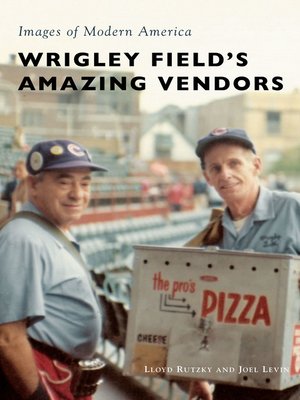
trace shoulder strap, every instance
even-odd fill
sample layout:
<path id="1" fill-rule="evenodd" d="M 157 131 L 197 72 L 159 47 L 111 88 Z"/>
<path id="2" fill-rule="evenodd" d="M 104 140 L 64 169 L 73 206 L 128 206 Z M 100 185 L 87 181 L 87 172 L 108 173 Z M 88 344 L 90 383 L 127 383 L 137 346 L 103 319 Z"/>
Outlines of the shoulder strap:
<path id="1" fill-rule="evenodd" d="M 183 247 L 200 247 L 212 245 L 219 243 L 223 236 L 223 232 L 222 219 L 224 211 L 223 209 L 212 209 L 210 220 L 207 226 L 199 233 L 187 242 Z"/>
<path id="2" fill-rule="evenodd" d="M 45 229 L 63 245 L 67 250 L 84 268 L 86 271 L 86 265 L 79 251 L 75 247 L 69 239 L 53 224 L 42 216 L 33 212 L 27 211 L 21 211 L 16 213 L 12 219 L 23 218 L 30 220 L 41 226 L 41 227 Z"/>

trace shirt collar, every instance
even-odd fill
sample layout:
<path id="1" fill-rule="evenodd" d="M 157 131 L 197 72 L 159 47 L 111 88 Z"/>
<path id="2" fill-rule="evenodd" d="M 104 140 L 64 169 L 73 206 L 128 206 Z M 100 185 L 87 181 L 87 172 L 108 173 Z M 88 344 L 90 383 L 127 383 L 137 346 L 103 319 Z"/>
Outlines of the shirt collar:
<path id="1" fill-rule="evenodd" d="M 258 221 L 261 220 L 267 220 L 275 218 L 275 214 L 273 200 L 272 191 L 267 188 L 263 186 L 260 186 L 260 190 L 259 195 L 253 214 L 253 219 Z"/>
<path id="2" fill-rule="evenodd" d="M 275 215 L 273 202 L 272 195 L 272 191 L 263 186 L 260 186 L 260 188 L 258 198 L 255 207 L 253 211 L 249 216 L 254 221 L 261 221 L 266 220 L 273 219 Z M 230 214 L 228 208 L 225 209 L 224 218 L 224 222 L 229 219 L 231 220 Z"/>

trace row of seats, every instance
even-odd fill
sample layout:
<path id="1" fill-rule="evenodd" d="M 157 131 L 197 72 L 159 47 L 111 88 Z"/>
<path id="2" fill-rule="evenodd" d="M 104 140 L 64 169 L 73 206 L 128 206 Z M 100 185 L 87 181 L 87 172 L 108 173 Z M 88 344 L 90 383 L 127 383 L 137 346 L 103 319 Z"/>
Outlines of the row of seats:
<path id="1" fill-rule="evenodd" d="M 111 154 L 104 153 L 100 151 L 97 149 L 89 149 L 90 153 L 94 162 L 104 166 L 108 170 L 105 174 L 105 176 L 110 177 L 127 177 L 129 174 L 129 163 L 124 159 L 118 159 L 115 155 Z"/>
<path id="2" fill-rule="evenodd" d="M 208 219 L 208 211 L 198 212 L 182 212 L 180 218 L 172 214 L 167 218 L 160 215 L 145 217 L 123 219 L 114 221 L 84 224 L 72 227 L 72 233 L 80 244 L 82 253 L 86 259 L 91 271 L 100 274 L 107 271 L 111 271 L 117 268 L 125 267 L 131 270 L 135 245 L 182 245 L 190 238 L 199 231 Z"/>
<path id="3" fill-rule="evenodd" d="M 121 244 L 122 253 L 127 256 L 132 252 L 133 246 L 138 244 L 155 245 L 176 245 L 177 243 L 182 244 L 195 234 L 199 229 L 198 223 L 191 222 L 183 224 L 177 225 L 175 226 L 171 224 L 163 227 L 151 229 L 146 229 L 142 231 L 133 232 L 127 233 L 123 233 L 116 236 L 116 241 Z"/>
<path id="4" fill-rule="evenodd" d="M 102 222 L 98 223 L 92 223 L 77 225 L 72 228 L 72 232 L 75 237 L 80 241 L 89 240 L 95 238 L 102 238 L 108 241 L 113 241 L 118 234 L 123 233 L 127 233 L 132 232 L 141 231 L 152 228 L 158 228 L 162 227 L 166 225 L 166 220 L 163 216 L 159 215 L 154 215 L 156 216 L 133 218 L 123 219 L 111 221 Z"/>
<path id="5" fill-rule="evenodd" d="M 116 221 L 107 223 L 87 224 L 81 232 L 80 227 L 74 227 L 73 234 L 81 236 L 81 248 L 90 264 L 92 277 L 96 285 L 99 300 L 102 306 L 102 311 L 104 315 L 103 338 L 118 348 L 124 348 L 125 344 L 128 315 L 130 307 L 130 301 L 132 281 L 132 271 L 135 245 L 182 245 L 192 236 L 197 233 L 208 220 L 209 210 L 201 212 L 185 212 L 171 214 L 168 219 L 161 216 L 155 216 Z M 102 236 L 97 238 L 98 233 Z"/>
<path id="6" fill-rule="evenodd" d="M 130 183 L 126 182 L 120 183 L 96 181 L 92 183 L 92 191 L 96 192 L 100 192 L 102 194 L 114 192 L 126 192 L 130 191 L 135 192 L 140 192 L 141 190 L 141 184 L 138 182 L 134 182 Z M 105 164 L 103 163 L 103 165 L 107 165 Z"/>

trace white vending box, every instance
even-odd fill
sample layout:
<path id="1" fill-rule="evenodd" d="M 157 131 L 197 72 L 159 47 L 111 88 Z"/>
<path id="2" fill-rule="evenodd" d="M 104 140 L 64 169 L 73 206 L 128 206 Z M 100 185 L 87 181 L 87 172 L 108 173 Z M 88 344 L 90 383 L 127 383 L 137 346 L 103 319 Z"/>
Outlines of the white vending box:
<path id="1" fill-rule="evenodd" d="M 133 283 L 126 341 L 126 352 L 124 373 L 131 375 L 166 376 L 171 378 L 206 379 L 216 382 L 252 387 L 281 390 L 300 383 L 300 293 L 299 289 L 300 269 L 300 257 L 277 254 L 229 251 L 215 249 L 150 246 L 135 246 L 133 274 Z"/>

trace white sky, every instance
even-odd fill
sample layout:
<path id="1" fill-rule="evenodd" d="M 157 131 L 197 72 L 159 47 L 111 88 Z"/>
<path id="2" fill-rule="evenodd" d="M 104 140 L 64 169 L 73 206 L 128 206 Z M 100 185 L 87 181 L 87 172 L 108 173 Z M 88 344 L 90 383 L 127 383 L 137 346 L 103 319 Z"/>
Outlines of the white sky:
<path id="1" fill-rule="evenodd" d="M 146 90 L 141 92 L 141 108 L 146 111 L 154 111 L 167 104 L 171 103 L 183 107 L 205 103 L 213 99 L 240 93 L 236 90 L 218 91 L 191 90 L 185 91 L 169 90 L 164 93 L 157 79 L 157 75 L 170 76 L 210 76 L 218 75 L 233 78 L 243 75 L 251 78 L 255 76 L 265 76 L 271 81 L 273 76 L 283 76 L 284 91 L 289 91 L 300 86 L 299 72 L 300 62 L 299 42 L 300 38 L 300 0 L 243 0 L 173 0 L 169 1 L 157 0 L 125 0 L 121 1 L 105 0 L 53 0 L 49 1 L 33 0 L 3 0 L 0 30 L 1 43 L 0 62 L 8 62 L 9 54 L 20 52 L 42 52 L 75 53 L 80 52 L 99 53 L 105 61 L 109 52 L 140 52 L 133 69 L 135 73 L 146 77 Z M 234 66 L 230 60 L 220 67 L 164 67 L 162 63 L 159 68 L 151 67 L 150 56 L 152 52 L 180 52 L 199 53 L 201 59 L 206 60 L 208 52 L 218 52 L 222 54 L 244 52 L 248 54 L 248 65 L 243 68 Z M 149 29 L 172 29 L 176 28 L 191 29 L 192 37 L 138 37 L 137 33 L 143 26 Z M 85 26 L 106 30 L 110 24 L 115 29 L 133 29 L 134 37 L 84 37 L 82 33 Z M 61 29 L 61 36 L 47 39 L 36 37 L 22 37 L 18 35 L 20 26 L 29 29 Z M 75 39 L 67 36 L 66 31 L 79 25 L 79 35 Z M 124 59 L 123 66 L 114 70 L 129 69 Z"/>

